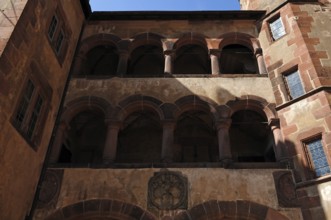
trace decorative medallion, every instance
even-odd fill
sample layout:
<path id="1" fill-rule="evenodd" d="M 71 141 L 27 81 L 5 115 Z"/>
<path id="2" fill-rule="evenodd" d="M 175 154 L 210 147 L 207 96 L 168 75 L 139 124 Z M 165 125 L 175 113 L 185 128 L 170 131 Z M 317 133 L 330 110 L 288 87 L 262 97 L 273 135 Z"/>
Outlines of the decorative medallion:
<path id="1" fill-rule="evenodd" d="M 153 177 L 149 180 L 148 189 L 148 204 L 149 208 L 156 208 L 160 210 L 168 210 L 183 209 L 187 209 L 188 191 L 187 182 L 187 178 L 180 174 L 180 173 L 168 171 L 164 171 L 160 172 L 156 172 Z"/>
<path id="2" fill-rule="evenodd" d="M 287 171 L 278 171 L 273 173 L 277 194 L 279 204 L 283 207 L 297 207 L 298 205 L 296 191 L 292 175 L 292 173 Z"/>
<path id="3" fill-rule="evenodd" d="M 46 171 L 43 182 L 42 183 L 41 189 L 39 193 L 38 202 L 38 207 L 40 208 L 52 205 L 54 203 L 56 203 L 60 191 L 63 174 L 63 170 L 50 170 L 50 169 Z"/>

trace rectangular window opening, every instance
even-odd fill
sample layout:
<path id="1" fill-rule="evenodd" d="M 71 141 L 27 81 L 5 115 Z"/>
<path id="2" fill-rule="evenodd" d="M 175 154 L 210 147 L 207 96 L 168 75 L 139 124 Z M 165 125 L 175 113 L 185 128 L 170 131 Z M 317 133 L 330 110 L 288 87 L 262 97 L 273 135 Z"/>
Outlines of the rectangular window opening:
<path id="1" fill-rule="evenodd" d="M 294 99 L 299 97 L 305 94 L 298 70 L 283 75 L 285 80 L 286 87 L 287 87 L 290 98 L 290 99 Z"/>
<path id="2" fill-rule="evenodd" d="M 325 154 L 323 146 L 321 136 L 317 138 L 304 143 L 306 144 L 305 145 L 309 162 L 312 169 L 314 170 L 316 177 L 319 177 L 324 176 L 331 173 L 330 167 L 328 163 L 327 158 Z"/>
<path id="3" fill-rule="evenodd" d="M 15 117 L 15 124 L 17 127 L 21 127 L 26 116 L 29 105 L 35 88 L 30 79 L 27 84 L 26 88 L 20 103 L 19 106 L 17 113 Z"/>
<path id="4" fill-rule="evenodd" d="M 53 40 L 57 27 L 58 21 L 57 17 L 54 15 L 52 18 L 49 28 L 48 33 L 49 38 L 52 40 Z"/>
<path id="5" fill-rule="evenodd" d="M 269 25 L 272 37 L 274 41 L 275 41 L 279 39 L 286 34 L 285 27 L 282 21 L 281 17 L 279 17 L 269 22 Z"/>
<path id="6" fill-rule="evenodd" d="M 63 30 L 61 30 L 58 37 L 57 38 L 57 39 L 55 47 L 56 52 L 59 53 L 61 49 L 63 42 L 64 38 L 64 34 Z"/>

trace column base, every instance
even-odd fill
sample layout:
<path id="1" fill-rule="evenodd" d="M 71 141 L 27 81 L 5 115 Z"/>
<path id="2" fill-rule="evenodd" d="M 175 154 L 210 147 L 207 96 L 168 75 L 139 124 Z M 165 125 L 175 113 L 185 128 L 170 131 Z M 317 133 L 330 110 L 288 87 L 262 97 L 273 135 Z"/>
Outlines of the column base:
<path id="1" fill-rule="evenodd" d="M 223 158 L 225 159 L 220 159 L 220 161 L 224 169 L 225 168 L 226 170 L 226 168 L 230 168 L 230 167 L 233 162 L 233 160 L 229 158 Z"/>
<path id="2" fill-rule="evenodd" d="M 112 159 L 103 159 L 103 164 L 105 165 L 109 165 L 114 163 L 114 160 Z"/>

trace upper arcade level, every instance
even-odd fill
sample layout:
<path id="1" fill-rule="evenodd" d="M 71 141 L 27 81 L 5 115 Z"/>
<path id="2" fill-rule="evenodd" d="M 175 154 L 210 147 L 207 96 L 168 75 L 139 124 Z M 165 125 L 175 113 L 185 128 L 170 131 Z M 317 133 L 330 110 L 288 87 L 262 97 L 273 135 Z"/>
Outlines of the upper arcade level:
<path id="1" fill-rule="evenodd" d="M 222 74 L 266 74 L 262 51 L 258 39 L 258 30 L 255 23 L 264 15 L 264 11 L 252 11 L 248 12 L 234 11 L 232 12 L 103 12 L 93 12 L 90 17 L 84 29 L 72 73 L 76 77 L 108 78 L 106 76 L 131 77 L 137 77 L 175 75 L 209 75 L 216 76 Z"/>

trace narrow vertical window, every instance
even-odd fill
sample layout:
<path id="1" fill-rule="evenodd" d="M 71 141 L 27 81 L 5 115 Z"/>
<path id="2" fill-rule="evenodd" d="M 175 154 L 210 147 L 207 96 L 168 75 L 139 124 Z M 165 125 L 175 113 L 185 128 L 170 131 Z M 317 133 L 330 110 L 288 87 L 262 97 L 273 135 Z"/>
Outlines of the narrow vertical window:
<path id="1" fill-rule="evenodd" d="M 70 35 L 71 33 L 66 24 L 67 22 L 64 11 L 61 7 L 58 7 L 54 12 L 54 14 L 50 15 L 48 19 L 48 29 L 45 30 L 45 35 L 46 33 L 49 42 L 60 64 L 62 64 L 64 60 L 67 51 L 66 50 L 68 46 L 68 40 L 70 39 Z"/>
<path id="2" fill-rule="evenodd" d="M 32 96 L 35 88 L 32 82 L 29 80 L 26 87 L 25 91 L 19 105 L 14 121 L 15 125 L 19 128 L 21 128 L 24 120 L 26 116 L 29 105 L 31 101 Z"/>
<path id="3" fill-rule="evenodd" d="M 49 27 L 48 34 L 49 38 L 52 40 L 53 40 L 56 30 L 58 22 L 58 18 L 57 20 L 56 16 L 53 16 Z"/>
<path id="4" fill-rule="evenodd" d="M 42 84 L 36 77 L 35 80 L 33 75 L 32 77 L 28 79 L 26 85 L 22 91 L 16 109 L 13 114 L 11 119 L 13 125 L 16 129 L 26 140 L 33 148 L 37 147 L 41 136 L 42 130 L 42 125 L 46 115 L 47 111 L 47 101 L 50 96 L 50 91 L 47 85 Z"/>
<path id="5" fill-rule="evenodd" d="M 286 74 L 284 76 L 287 88 L 288 88 L 289 95 L 291 99 L 294 99 L 301 96 L 305 93 L 303 88 L 302 83 L 300 79 L 300 76 L 298 71 L 297 71 Z"/>
<path id="6" fill-rule="evenodd" d="M 56 52 L 59 53 L 61 49 L 64 38 L 64 34 L 62 30 L 61 30 L 57 39 L 55 47 Z"/>
<path id="7" fill-rule="evenodd" d="M 278 17 L 278 18 L 269 23 L 270 28 L 273 40 L 277 40 L 286 34 L 284 25 L 283 24 L 281 17 Z"/>
<path id="8" fill-rule="evenodd" d="M 311 164 L 312 169 L 314 170 L 317 177 L 320 177 L 328 174 L 331 173 L 329 164 L 328 163 L 323 147 L 321 138 L 319 138 L 305 143 L 307 152 L 308 154 L 308 158 Z"/>
<path id="9" fill-rule="evenodd" d="M 41 97 L 42 96 L 38 96 L 34 108 L 33 107 L 32 112 L 28 126 L 27 132 L 27 136 L 31 139 L 34 133 L 36 126 L 38 118 L 39 118 L 42 107 L 43 101 Z"/>

